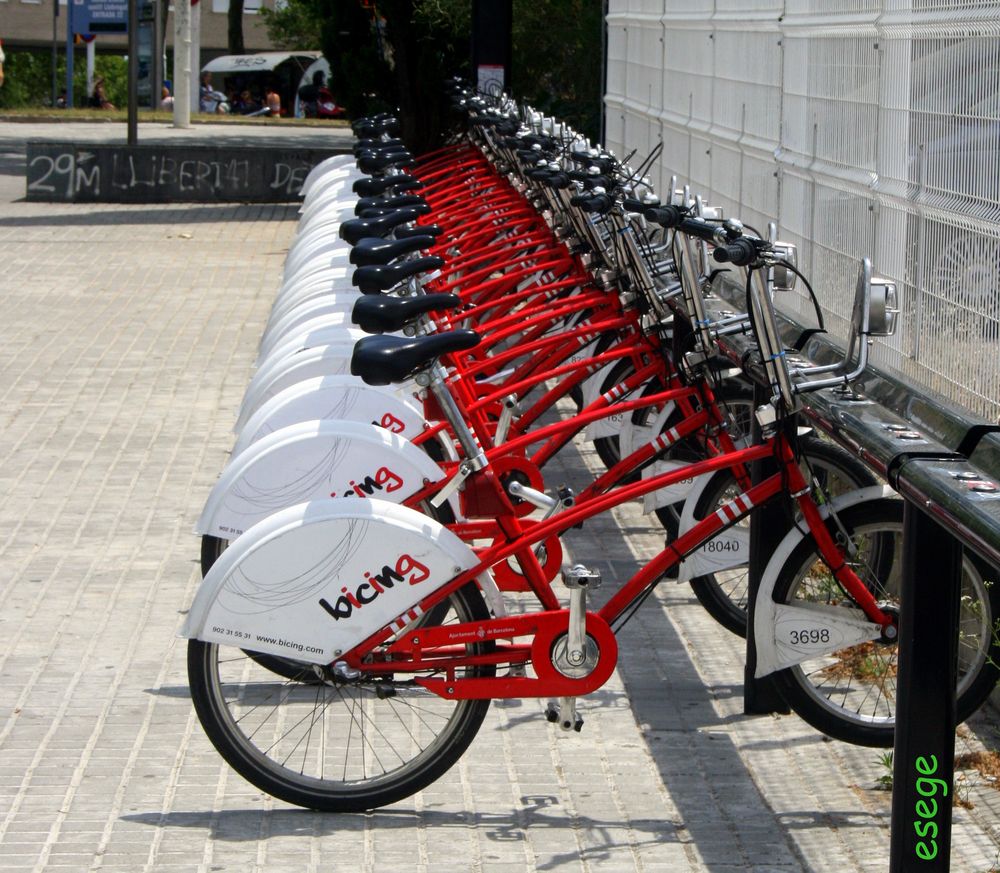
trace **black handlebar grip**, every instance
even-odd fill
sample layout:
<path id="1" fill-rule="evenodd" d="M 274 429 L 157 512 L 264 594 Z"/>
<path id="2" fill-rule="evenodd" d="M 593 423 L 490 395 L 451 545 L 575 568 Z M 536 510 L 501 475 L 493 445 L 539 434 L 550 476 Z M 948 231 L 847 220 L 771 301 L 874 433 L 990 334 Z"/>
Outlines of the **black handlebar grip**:
<path id="1" fill-rule="evenodd" d="M 635 213 L 644 214 L 646 209 L 653 204 L 645 204 L 640 200 L 633 198 L 625 198 L 623 205 L 628 212 Z"/>
<path id="2" fill-rule="evenodd" d="M 673 228 L 678 226 L 683 219 L 685 214 L 679 207 L 672 205 L 644 208 L 643 213 L 647 220 L 660 225 L 666 228 Z"/>
<path id="3" fill-rule="evenodd" d="M 600 193 L 591 195 L 578 195 L 571 198 L 571 204 L 577 206 L 587 212 L 603 214 L 609 211 L 613 204 L 612 198 L 607 193 Z"/>
<path id="4" fill-rule="evenodd" d="M 699 219 L 691 218 L 683 218 L 677 226 L 680 231 L 689 235 L 708 242 L 715 243 L 716 239 L 716 235 L 719 225 L 709 223 Z"/>
<path id="5" fill-rule="evenodd" d="M 750 238 L 742 237 L 729 244 L 716 247 L 713 251 L 713 257 L 717 262 L 724 263 L 729 262 L 737 266 L 748 266 L 756 260 L 758 255 L 758 246 L 754 240 Z"/>

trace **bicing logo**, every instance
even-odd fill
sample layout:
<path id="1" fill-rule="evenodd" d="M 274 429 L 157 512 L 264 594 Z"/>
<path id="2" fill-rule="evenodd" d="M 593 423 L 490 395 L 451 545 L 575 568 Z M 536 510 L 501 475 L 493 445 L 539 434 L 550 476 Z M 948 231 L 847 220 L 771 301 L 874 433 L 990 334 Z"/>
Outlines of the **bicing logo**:
<path id="1" fill-rule="evenodd" d="M 346 586 L 341 588 L 341 594 L 332 605 L 324 597 L 319 600 L 320 606 L 336 621 L 350 619 L 355 612 L 360 610 L 396 585 L 405 582 L 412 586 L 425 581 L 430 575 L 429 569 L 423 564 L 407 554 L 402 554 L 393 565 L 384 565 L 380 573 L 364 572 L 365 581 L 356 586 L 353 591 Z"/>

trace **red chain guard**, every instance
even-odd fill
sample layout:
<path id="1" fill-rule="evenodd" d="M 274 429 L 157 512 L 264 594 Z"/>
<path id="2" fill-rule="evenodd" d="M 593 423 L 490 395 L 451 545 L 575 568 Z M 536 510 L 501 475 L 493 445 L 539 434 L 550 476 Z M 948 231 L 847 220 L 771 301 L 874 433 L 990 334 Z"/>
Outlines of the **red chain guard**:
<path id="1" fill-rule="evenodd" d="M 392 652 L 409 652 L 418 660 L 422 651 L 435 646 L 453 646 L 458 643 L 470 643 L 532 635 L 530 647 L 530 662 L 536 677 L 505 676 L 462 678 L 415 678 L 416 683 L 445 699 L 490 699 L 540 697 L 567 697 L 582 696 L 600 688 L 612 674 L 617 662 L 618 647 L 616 637 L 607 622 L 597 613 L 587 612 L 586 617 L 586 632 L 598 646 L 599 658 L 590 675 L 577 679 L 566 677 L 555 668 L 550 658 L 556 640 L 567 631 L 569 610 L 558 610 L 517 616 L 510 616 L 479 622 L 413 630 L 390 648 Z"/>

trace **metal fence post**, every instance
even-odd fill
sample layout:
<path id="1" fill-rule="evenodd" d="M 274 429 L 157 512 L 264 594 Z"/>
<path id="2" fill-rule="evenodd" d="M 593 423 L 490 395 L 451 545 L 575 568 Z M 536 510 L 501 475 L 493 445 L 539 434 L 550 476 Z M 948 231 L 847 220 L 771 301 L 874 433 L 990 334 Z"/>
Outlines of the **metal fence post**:
<path id="1" fill-rule="evenodd" d="M 950 870 L 950 851 L 956 708 L 956 680 L 962 562 L 962 545 L 919 508 L 907 500 L 904 513 L 901 606 L 898 662 L 893 792 L 890 845 L 890 873 L 937 872 Z"/>

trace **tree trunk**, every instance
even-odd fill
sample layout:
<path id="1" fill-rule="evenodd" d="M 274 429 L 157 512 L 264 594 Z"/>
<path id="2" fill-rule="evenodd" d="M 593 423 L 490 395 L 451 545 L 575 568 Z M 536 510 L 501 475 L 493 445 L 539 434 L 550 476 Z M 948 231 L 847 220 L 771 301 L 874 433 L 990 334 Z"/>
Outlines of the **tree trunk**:
<path id="1" fill-rule="evenodd" d="M 244 0 L 229 0 L 228 17 L 228 53 L 237 55 L 245 53 L 243 30 L 243 18 Z"/>

